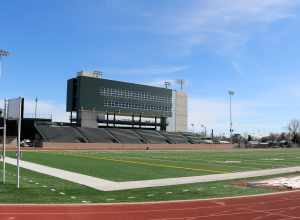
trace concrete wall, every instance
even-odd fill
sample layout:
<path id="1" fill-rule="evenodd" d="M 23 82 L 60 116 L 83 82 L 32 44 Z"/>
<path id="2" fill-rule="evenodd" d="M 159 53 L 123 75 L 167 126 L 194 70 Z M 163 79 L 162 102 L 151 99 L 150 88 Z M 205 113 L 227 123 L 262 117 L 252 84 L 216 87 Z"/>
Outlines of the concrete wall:
<path id="1" fill-rule="evenodd" d="M 100 117 L 104 119 L 105 118 L 104 114 L 102 114 L 96 111 L 82 110 L 78 112 L 78 118 L 79 122 L 81 125 L 81 127 L 96 128 L 98 127 L 97 117 L 98 118 Z"/>
<path id="2" fill-rule="evenodd" d="M 221 149 L 219 150 L 233 149 L 235 145 L 231 144 L 110 144 L 88 143 L 43 143 L 43 147 L 37 149 L 50 150 L 147 150 L 145 149 L 154 150 L 199 150 L 203 149 L 208 150 L 212 150 Z"/>
<path id="3" fill-rule="evenodd" d="M 187 130 L 188 110 L 188 98 L 185 92 L 181 91 L 173 91 L 172 104 L 172 117 L 168 119 L 169 126 L 168 124 L 168 126 L 167 131 L 174 132 L 186 132 Z"/>

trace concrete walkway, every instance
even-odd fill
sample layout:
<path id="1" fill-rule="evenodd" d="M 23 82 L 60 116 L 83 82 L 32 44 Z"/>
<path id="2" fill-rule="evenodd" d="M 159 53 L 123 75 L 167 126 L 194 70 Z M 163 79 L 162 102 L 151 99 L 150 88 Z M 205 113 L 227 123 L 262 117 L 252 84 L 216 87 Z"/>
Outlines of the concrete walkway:
<path id="1" fill-rule="evenodd" d="M 136 181 L 116 182 L 94 177 L 89 176 L 77 173 L 54 168 L 30 162 L 25 161 L 21 161 L 19 165 L 23 168 L 40 173 L 56 177 L 72 182 L 87 186 L 101 191 L 112 191 L 143 188 L 151 187 L 168 186 L 185 184 L 200 183 L 218 181 L 231 180 L 245 178 L 273 175 L 289 173 L 300 172 L 300 166 L 284 168 L 268 169 L 253 171 L 239 172 L 222 174 L 218 174 L 199 176 L 184 177 L 172 178 L 167 178 L 151 180 Z M 12 165 L 16 165 L 16 159 L 6 157 L 6 162 Z"/>

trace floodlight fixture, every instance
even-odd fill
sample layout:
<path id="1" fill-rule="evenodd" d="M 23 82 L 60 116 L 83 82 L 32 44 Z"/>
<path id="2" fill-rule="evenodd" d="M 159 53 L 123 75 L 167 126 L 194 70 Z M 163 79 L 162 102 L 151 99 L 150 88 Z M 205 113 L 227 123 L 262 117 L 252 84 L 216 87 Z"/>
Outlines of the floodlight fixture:
<path id="1" fill-rule="evenodd" d="M 183 86 L 185 85 L 186 81 L 183 79 L 178 79 L 177 78 L 176 83 L 180 85 L 180 89 L 183 90 Z"/>
<path id="2" fill-rule="evenodd" d="M 171 86 L 171 82 L 167 81 L 165 81 L 164 84 L 166 89 L 167 89 Z"/>

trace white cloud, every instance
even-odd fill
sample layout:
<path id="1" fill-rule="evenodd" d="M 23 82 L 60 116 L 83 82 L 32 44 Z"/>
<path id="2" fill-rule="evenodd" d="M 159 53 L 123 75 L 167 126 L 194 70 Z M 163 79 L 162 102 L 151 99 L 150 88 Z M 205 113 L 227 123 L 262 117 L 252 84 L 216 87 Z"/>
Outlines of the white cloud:
<path id="1" fill-rule="evenodd" d="M 272 104 L 270 105 L 264 102 L 258 100 L 238 101 L 238 100 L 233 102 L 232 107 L 233 124 L 233 128 L 236 133 L 249 133 L 259 135 L 263 134 L 267 134 L 270 132 L 281 132 L 283 128 L 285 122 L 279 122 L 278 120 L 274 120 L 272 115 L 270 117 L 264 113 L 260 113 L 260 109 L 268 108 L 269 110 L 276 109 L 276 105 Z M 218 100 L 201 98 L 196 98 L 190 97 L 188 107 L 189 108 L 188 115 L 188 123 L 190 131 L 192 122 L 193 123 L 197 132 L 202 131 L 201 125 L 205 125 L 209 130 L 214 129 L 215 133 L 220 134 L 229 134 L 229 101 L 226 99 L 222 100 Z"/>
<path id="2" fill-rule="evenodd" d="M 49 118 L 47 117 L 52 117 L 53 121 L 59 121 L 68 122 L 68 116 L 65 109 L 66 108 L 64 104 L 61 104 L 53 101 L 45 100 L 39 100 L 38 102 L 37 111 L 37 115 L 39 116 Z M 26 115 L 29 117 L 33 117 L 35 109 L 35 101 L 30 99 L 25 99 L 25 107 L 24 112 L 26 117 Z"/>
<path id="3" fill-rule="evenodd" d="M 141 83 L 142 84 L 152 86 L 161 87 L 165 87 L 165 82 L 169 82 L 170 84 L 169 88 L 174 88 L 174 87 L 176 84 L 176 80 L 172 79 L 154 79 L 154 80 Z"/>
<path id="4" fill-rule="evenodd" d="M 108 68 L 103 71 L 109 73 L 107 74 L 122 75 L 145 75 L 149 77 L 154 76 L 162 76 L 176 74 L 181 74 L 185 72 L 188 68 L 188 66 L 153 66 L 153 67 L 133 68 Z"/>
<path id="5" fill-rule="evenodd" d="M 285 19 L 295 18 L 294 9 L 299 6 L 300 0 L 205 0 L 203 1 L 193 1 L 193 3 L 182 9 L 178 9 L 176 12 L 172 11 L 173 14 L 161 15 L 162 23 L 159 23 L 159 32 L 167 35 L 172 34 L 178 37 L 185 46 L 190 49 L 195 46 L 204 44 L 208 45 L 218 52 L 229 51 L 235 50 L 245 44 L 251 36 L 254 33 L 261 30 L 261 28 L 275 22 Z"/>
<path id="6" fill-rule="evenodd" d="M 183 12 L 182 16 L 178 16 L 176 20 L 178 31 L 191 31 L 195 32 L 199 30 L 216 31 L 222 30 L 225 28 L 231 28 L 234 26 L 238 26 L 253 23 L 260 24 L 264 24 L 280 20 L 289 18 L 294 16 L 292 9 L 299 5 L 299 0 L 207 0 L 205 1 L 198 1 L 193 5 L 193 9 Z"/>
<path id="7" fill-rule="evenodd" d="M 52 116 L 53 121 L 69 122 L 68 115 L 65 109 L 66 108 L 64 104 L 58 103 L 54 101 L 44 100 L 40 100 L 38 101 L 37 110 L 37 116 L 40 117 L 47 118 L 51 118 Z M 35 101 L 32 99 L 26 99 L 25 97 L 24 110 L 24 116 L 27 117 L 34 117 L 35 107 Z M 3 108 L 3 100 L 0 100 L 0 108 Z"/>
<path id="8" fill-rule="evenodd" d="M 188 124 L 191 129 L 191 124 L 194 124 L 197 131 L 201 130 L 201 125 L 205 125 L 207 128 L 212 129 L 212 128 L 220 132 L 225 132 L 229 124 L 228 119 L 229 121 L 229 107 L 228 103 L 224 100 L 224 101 L 205 99 L 193 98 L 189 98 L 188 105 Z M 237 104 L 234 105 L 235 113 L 239 114 L 240 108 Z"/>

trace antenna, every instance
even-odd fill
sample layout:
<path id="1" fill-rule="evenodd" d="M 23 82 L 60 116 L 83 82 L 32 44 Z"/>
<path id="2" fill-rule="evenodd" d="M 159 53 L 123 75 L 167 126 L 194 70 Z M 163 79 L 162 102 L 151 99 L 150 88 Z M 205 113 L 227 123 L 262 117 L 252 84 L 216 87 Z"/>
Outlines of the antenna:
<path id="1" fill-rule="evenodd" d="M 180 85 L 180 89 L 183 90 L 183 86 L 185 85 L 186 81 L 183 79 L 178 79 L 177 78 L 176 83 Z"/>
<path id="2" fill-rule="evenodd" d="M 171 86 L 171 82 L 167 81 L 165 81 L 164 84 L 166 89 L 170 88 L 168 87 Z"/>

